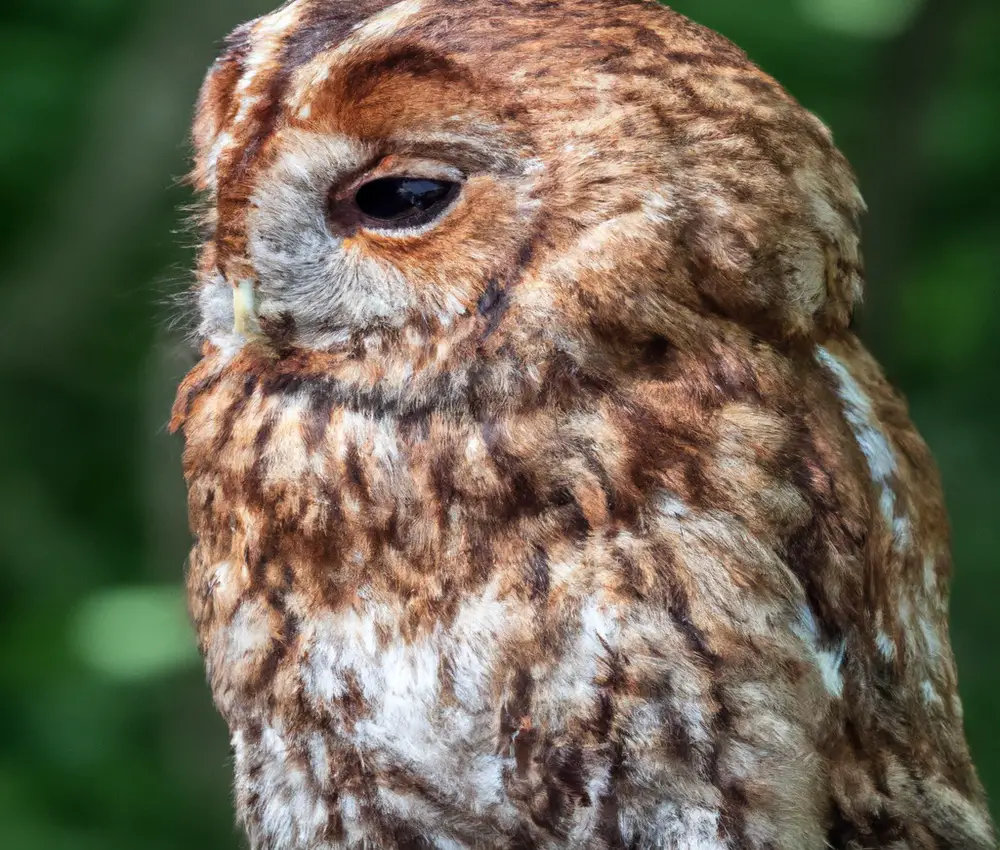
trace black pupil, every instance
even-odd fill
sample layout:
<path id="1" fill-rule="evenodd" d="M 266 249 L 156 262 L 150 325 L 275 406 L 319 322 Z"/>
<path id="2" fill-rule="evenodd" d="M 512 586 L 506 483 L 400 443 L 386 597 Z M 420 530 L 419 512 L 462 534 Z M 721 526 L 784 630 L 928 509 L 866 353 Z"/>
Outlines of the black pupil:
<path id="1" fill-rule="evenodd" d="M 387 222 L 424 218 L 426 214 L 443 205 L 450 198 L 455 183 L 419 178 L 382 178 L 365 183 L 356 193 L 355 200 L 358 207 L 369 218 Z"/>

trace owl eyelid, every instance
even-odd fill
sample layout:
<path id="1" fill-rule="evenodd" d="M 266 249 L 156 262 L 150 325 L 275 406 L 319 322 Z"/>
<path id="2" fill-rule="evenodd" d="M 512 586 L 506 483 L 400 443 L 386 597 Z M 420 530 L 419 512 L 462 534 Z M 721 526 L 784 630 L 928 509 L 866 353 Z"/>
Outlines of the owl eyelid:
<path id="1" fill-rule="evenodd" d="M 340 185 L 339 197 L 349 197 L 354 195 L 361 186 L 376 179 L 391 178 L 399 179 L 403 178 L 437 180 L 458 183 L 464 183 L 468 178 L 468 172 L 457 165 L 427 156 L 400 154 L 388 154 L 380 157 L 355 173 L 352 181 Z"/>

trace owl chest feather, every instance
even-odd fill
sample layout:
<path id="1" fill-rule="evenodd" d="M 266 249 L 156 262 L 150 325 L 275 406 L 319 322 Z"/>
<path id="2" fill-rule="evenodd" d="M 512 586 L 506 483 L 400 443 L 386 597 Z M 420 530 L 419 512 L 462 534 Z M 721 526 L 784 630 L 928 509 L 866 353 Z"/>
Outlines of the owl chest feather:
<path id="1" fill-rule="evenodd" d="M 643 385 L 625 401 L 583 396 L 569 410 L 535 410 L 489 423 L 441 412 L 408 418 L 330 405 L 321 383 L 275 392 L 257 376 L 227 376 L 199 396 L 185 422 L 192 527 L 198 536 L 189 571 L 189 598 L 215 700 L 233 732 L 238 808 L 256 850 L 331 848 L 648 848 L 822 847 L 837 799 L 831 785 L 909 759 L 878 725 L 880 714 L 860 715 L 872 674 L 848 659 L 870 642 L 895 669 L 893 697 L 879 711 L 926 720 L 928 748 L 955 721 L 951 662 L 942 656 L 931 566 L 894 607 L 871 621 L 836 620 L 823 600 L 858 598 L 864 556 L 881 545 L 890 566 L 928 533 L 898 489 L 897 455 L 856 378 L 829 354 L 846 413 L 843 419 L 815 419 L 807 397 L 796 411 L 720 397 L 709 410 L 698 384 Z M 867 734 L 889 761 L 862 767 L 841 745 L 846 721 Z M 796 440 L 799 467 L 789 460 L 788 440 Z M 766 805 L 750 806 L 751 794 L 766 794 Z M 980 828 L 970 808 L 969 834 Z M 692 418 L 692 394 L 703 405 Z"/>
<path id="2" fill-rule="evenodd" d="M 713 673 L 736 637 L 728 625 L 711 622 L 714 604 L 746 594 L 737 581 L 709 574 L 710 559 L 726 553 L 759 576 L 760 607 L 741 615 L 740 632 L 766 637 L 793 666 L 816 651 L 814 635 L 795 626 L 802 617 L 802 593 L 767 545 L 734 533 L 727 515 L 693 508 L 664 482 L 646 492 L 627 479 L 634 447 L 597 404 L 568 414 L 507 421 L 499 434 L 477 423 L 435 415 L 413 427 L 394 418 L 326 408 L 307 394 L 272 396 L 236 382 L 220 388 L 192 415 L 211 427 L 213 452 L 198 453 L 189 435 L 193 527 L 200 532 L 189 578 L 190 595 L 215 699 L 233 731 L 239 808 L 253 840 L 260 848 L 353 847 L 605 847 L 628 835 L 657 836 L 684 829 L 713 848 L 726 800 L 717 783 L 730 699 L 713 683 Z M 762 736 L 741 771 L 775 760 L 796 761 L 815 729 Z M 819 673 L 790 675 L 779 666 L 770 674 L 823 713 L 830 694 L 815 685 Z M 554 449 L 544 464 L 519 458 L 522 443 Z M 806 761 L 794 769 L 799 783 L 816 785 L 816 765 Z M 666 568 L 678 558 L 695 570 L 693 584 Z M 217 427 L 238 406 L 221 452 Z M 788 707 L 762 704 L 753 710 L 783 716 Z M 592 441 L 604 440 L 602 459 L 594 461 Z"/>
<path id="3" fill-rule="evenodd" d="M 563 633 L 564 652 L 541 658 L 527 649 L 530 640 L 540 638 L 530 606 L 498 598 L 492 588 L 462 604 L 450 624 L 409 639 L 402 635 L 403 612 L 382 604 L 361 603 L 349 610 L 317 616 L 300 630 L 292 656 L 284 659 L 270 695 L 289 693 L 276 704 L 265 699 L 258 709 L 233 716 L 238 798 L 244 815 L 264 847 L 312 847 L 333 839 L 359 847 L 395 830 L 433 838 L 431 846 L 476 846 L 483 835 L 517 834 L 531 805 L 565 834 L 587 841 L 601 816 L 613 761 L 611 745 L 590 730 L 603 711 L 600 668 L 607 660 L 601 632 L 611 629 L 610 612 L 592 604 L 574 630 Z M 562 801 L 554 810 L 547 794 L 544 806 L 532 797 L 547 788 Z M 546 764 L 541 752 L 565 761 L 560 765 Z"/>
<path id="4" fill-rule="evenodd" d="M 195 550 L 190 577 L 192 605 L 217 702 L 233 730 L 239 808 L 260 847 L 314 847 L 335 839 L 349 846 L 379 846 L 394 829 L 441 837 L 439 846 L 478 846 L 482 831 L 520 835 L 532 809 L 566 840 L 585 840 L 602 818 L 613 760 L 607 725 L 621 599 L 605 588 L 603 561 L 579 533 L 565 534 L 581 521 L 564 498 L 537 492 L 530 510 L 513 510 L 531 494 L 512 492 L 496 462 L 490 459 L 481 427 L 442 421 L 423 422 L 419 434 L 408 434 L 394 420 L 326 410 L 324 427 L 310 429 L 310 403 L 253 399 L 252 421 L 270 422 L 264 437 L 233 431 L 230 444 L 192 488 L 206 493 L 201 540 Z M 223 517 L 208 492 L 231 492 Z M 245 457 L 239 442 L 253 444 L 258 460 Z"/>

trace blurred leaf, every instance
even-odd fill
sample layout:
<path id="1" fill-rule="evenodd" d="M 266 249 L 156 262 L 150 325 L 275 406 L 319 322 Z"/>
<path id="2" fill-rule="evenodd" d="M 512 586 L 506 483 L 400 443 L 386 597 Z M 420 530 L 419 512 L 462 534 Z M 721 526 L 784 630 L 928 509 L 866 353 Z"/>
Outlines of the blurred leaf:
<path id="1" fill-rule="evenodd" d="M 119 680 L 135 681 L 163 675 L 196 664 L 198 659 L 191 627 L 187 617 L 183 591 L 178 586 L 163 587 L 125 587 L 99 592 L 85 600 L 77 614 L 74 626 L 75 641 L 82 658 L 98 672 Z"/>
<path id="2" fill-rule="evenodd" d="M 924 0 L 799 0 L 800 9 L 807 20 L 825 29 L 862 37 L 885 38 L 897 35 L 907 27 L 919 11 Z"/>

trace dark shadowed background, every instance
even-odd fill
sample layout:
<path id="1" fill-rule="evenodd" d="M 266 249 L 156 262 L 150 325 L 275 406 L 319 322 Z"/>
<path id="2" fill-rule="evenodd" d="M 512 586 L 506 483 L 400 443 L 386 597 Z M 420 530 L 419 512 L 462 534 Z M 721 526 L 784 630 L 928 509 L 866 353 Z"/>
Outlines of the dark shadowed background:
<path id="1" fill-rule="evenodd" d="M 3 0 L 0 29 L 0 397 L 0 846 L 8 850 L 221 850 L 241 844 L 231 821 L 227 735 L 211 708 L 184 611 L 180 584 L 188 542 L 177 440 L 165 434 L 173 388 L 192 360 L 172 323 L 169 296 L 185 286 L 193 256 L 179 223 L 190 194 L 176 180 L 185 171 L 187 125 L 198 85 L 220 39 L 232 26 L 277 4 L 260 0 Z M 857 169 L 871 210 L 865 226 L 870 291 L 862 320 L 863 335 L 912 404 L 913 416 L 940 461 L 953 520 L 956 563 L 952 627 L 972 748 L 995 805 L 1000 801 L 1000 496 L 1000 2 L 991 0 L 677 0 L 675 7 L 730 37 L 828 123 Z"/>

